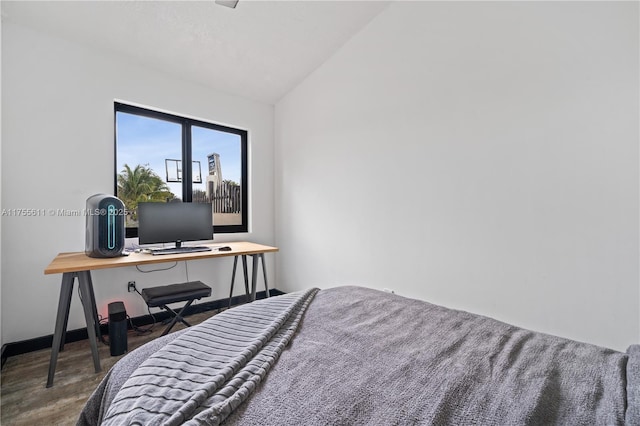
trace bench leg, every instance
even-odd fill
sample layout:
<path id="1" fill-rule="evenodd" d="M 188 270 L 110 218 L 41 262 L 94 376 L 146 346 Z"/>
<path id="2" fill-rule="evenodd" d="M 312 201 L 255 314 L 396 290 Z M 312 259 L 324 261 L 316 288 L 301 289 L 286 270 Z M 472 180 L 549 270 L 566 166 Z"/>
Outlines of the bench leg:
<path id="1" fill-rule="evenodd" d="M 182 317 L 183 312 L 185 312 L 188 307 L 192 304 L 195 299 L 190 299 L 180 311 L 176 313 L 176 312 L 166 305 L 164 305 L 161 307 L 174 315 L 172 320 L 162 334 L 162 336 L 166 335 L 172 329 L 175 324 L 179 321 L 188 327 L 192 326 Z"/>

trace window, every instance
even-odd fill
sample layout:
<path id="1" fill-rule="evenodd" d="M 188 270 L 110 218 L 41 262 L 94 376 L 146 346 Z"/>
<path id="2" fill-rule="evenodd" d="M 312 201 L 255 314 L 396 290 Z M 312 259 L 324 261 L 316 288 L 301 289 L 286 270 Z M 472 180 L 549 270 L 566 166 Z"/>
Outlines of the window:
<path id="1" fill-rule="evenodd" d="M 212 203 L 212 215 L 215 233 L 248 232 L 247 209 L 248 190 L 247 167 L 247 131 L 214 124 L 202 121 L 116 102 L 115 108 L 115 194 L 125 205 L 127 210 L 126 237 L 137 237 L 137 206 L 139 202 L 195 202 Z"/>

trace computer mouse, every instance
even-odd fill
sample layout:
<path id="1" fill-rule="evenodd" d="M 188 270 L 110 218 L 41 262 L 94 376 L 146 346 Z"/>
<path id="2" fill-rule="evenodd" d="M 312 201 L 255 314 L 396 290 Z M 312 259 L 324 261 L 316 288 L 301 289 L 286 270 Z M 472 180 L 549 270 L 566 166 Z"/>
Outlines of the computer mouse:
<path id="1" fill-rule="evenodd" d="M 232 248 L 228 246 L 226 246 L 218 248 L 219 251 L 231 251 L 232 249 Z"/>

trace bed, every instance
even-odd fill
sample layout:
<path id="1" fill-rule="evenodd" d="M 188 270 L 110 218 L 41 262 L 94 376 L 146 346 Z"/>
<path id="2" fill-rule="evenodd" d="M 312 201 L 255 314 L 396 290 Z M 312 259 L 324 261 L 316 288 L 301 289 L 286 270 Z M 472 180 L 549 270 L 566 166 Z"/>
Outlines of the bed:
<path id="1" fill-rule="evenodd" d="M 304 425 L 624 425 L 640 425 L 640 346 L 632 345 L 626 353 L 528 330 L 485 317 L 363 287 L 347 286 L 321 290 L 315 289 L 273 297 L 229 309 L 196 326 L 157 339 L 119 359 L 87 402 L 77 424 L 81 425 L 163 424 Z"/>

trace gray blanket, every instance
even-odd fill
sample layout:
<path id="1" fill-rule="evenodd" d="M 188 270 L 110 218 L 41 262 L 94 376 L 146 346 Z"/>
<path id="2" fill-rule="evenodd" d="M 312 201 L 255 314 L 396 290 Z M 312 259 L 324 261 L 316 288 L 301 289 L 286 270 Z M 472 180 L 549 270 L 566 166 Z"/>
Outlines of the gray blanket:
<path id="1" fill-rule="evenodd" d="M 234 409 L 244 401 L 262 379 L 278 357 L 295 331 L 302 315 L 316 291 L 315 289 L 300 293 L 294 293 L 275 298 L 268 303 L 258 302 L 248 305 L 242 310 L 229 310 L 185 332 L 154 353 L 135 370 L 119 390 L 106 412 L 102 424 L 115 426 L 136 424 L 143 425 L 218 424 Z"/>
<path id="2" fill-rule="evenodd" d="M 627 354 L 604 348 L 523 329 L 485 317 L 360 287 L 341 287 L 320 291 L 309 306 L 294 337 L 264 379 L 256 385 L 251 395 L 226 417 L 224 424 L 255 425 L 539 425 L 640 425 L 640 348 L 633 346 Z M 105 383 L 89 402 L 80 423 L 91 424 L 97 421 L 96 400 L 108 406 L 114 390 Z M 109 380 L 117 388 L 123 379 L 113 371 Z M 247 305 L 232 309 L 240 313 Z M 203 418 L 204 424 L 215 424 Z"/>

